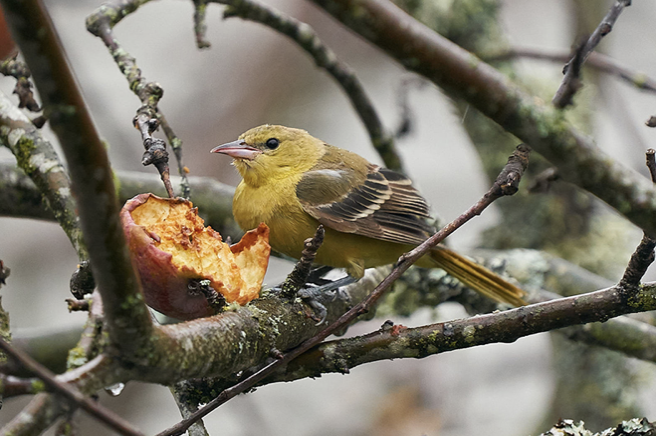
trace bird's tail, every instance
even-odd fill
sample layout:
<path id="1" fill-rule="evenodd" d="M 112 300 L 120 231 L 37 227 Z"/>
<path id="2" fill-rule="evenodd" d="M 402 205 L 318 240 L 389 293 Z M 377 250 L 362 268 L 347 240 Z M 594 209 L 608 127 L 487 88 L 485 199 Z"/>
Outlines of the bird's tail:
<path id="1" fill-rule="evenodd" d="M 525 296 L 525 292 L 516 286 L 508 282 L 494 273 L 482 266 L 445 247 L 439 246 L 431 251 L 430 256 L 436 264 L 450 275 L 456 278 L 465 285 L 483 295 L 496 301 L 510 304 L 516 306 L 528 305 L 521 297 Z"/>

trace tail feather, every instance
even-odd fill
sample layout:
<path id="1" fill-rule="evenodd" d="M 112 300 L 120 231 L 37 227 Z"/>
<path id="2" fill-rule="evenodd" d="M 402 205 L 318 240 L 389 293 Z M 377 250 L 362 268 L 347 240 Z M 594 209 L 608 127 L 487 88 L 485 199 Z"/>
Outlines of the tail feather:
<path id="1" fill-rule="evenodd" d="M 528 305 L 523 299 L 525 292 L 484 267 L 466 258 L 461 255 L 442 246 L 439 246 L 432 250 L 430 255 L 437 266 L 443 269 L 450 275 L 456 278 L 468 287 L 487 297 L 499 302 L 507 303 L 516 306 Z"/>

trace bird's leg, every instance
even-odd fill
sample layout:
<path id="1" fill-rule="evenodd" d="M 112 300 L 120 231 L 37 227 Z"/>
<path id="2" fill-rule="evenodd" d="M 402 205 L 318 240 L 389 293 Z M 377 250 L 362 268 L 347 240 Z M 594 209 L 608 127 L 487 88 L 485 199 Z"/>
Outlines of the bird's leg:
<path id="1" fill-rule="evenodd" d="M 348 299 L 348 295 L 340 292 L 341 287 L 354 283 L 356 279 L 349 275 L 342 278 L 320 286 L 312 286 L 311 284 L 307 284 L 297 292 L 297 296 L 312 309 L 314 313 L 310 317 L 318 323 L 316 325 L 322 325 L 327 316 L 327 309 L 319 300 L 325 297 L 327 293 L 334 292 L 330 301 L 333 301 L 338 295 L 342 298 Z"/>
<path id="2" fill-rule="evenodd" d="M 311 270 L 307 278 L 306 283 L 310 283 L 318 285 L 323 285 L 333 282 L 330 280 L 323 277 L 334 269 L 333 267 L 327 266 L 319 266 Z"/>

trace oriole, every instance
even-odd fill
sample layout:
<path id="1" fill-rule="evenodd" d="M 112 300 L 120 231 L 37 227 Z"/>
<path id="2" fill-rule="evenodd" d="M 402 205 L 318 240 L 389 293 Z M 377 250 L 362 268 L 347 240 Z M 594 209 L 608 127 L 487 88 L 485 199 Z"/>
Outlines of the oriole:
<path id="1" fill-rule="evenodd" d="M 214 147 L 211 152 L 226 154 L 234 159 L 234 165 L 243 179 L 236 189 L 233 201 L 233 214 L 238 224 L 245 230 L 257 227 L 263 221 L 270 227 L 270 244 L 275 250 L 295 258 L 300 258 L 305 239 L 312 236 L 319 224 L 323 224 L 326 230 L 323 244 L 318 251 L 315 261 L 320 264 L 346 269 L 347 273 L 357 279 L 362 277 L 366 268 L 393 263 L 405 252 L 421 243 L 435 231 L 426 221 L 429 216 L 429 209 L 425 200 L 412 185 L 411 180 L 397 172 L 374 165 L 357 154 L 327 144 L 303 130 L 273 125 L 263 125 L 247 131 L 236 141 Z M 526 304 L 522 299 L 524 292 L 485 268 L 443 246 L 438 246 L 416 263 L 423 267 L 440 267 L 469 287 L 497 301 L 518 305 Z"/>

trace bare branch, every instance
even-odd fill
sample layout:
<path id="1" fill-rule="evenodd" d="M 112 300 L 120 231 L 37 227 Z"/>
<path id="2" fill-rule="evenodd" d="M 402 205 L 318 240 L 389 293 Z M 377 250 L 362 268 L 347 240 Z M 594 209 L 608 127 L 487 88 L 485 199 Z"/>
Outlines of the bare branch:
<path id="1" fill-rule="evenodd" d="M 32 181 L 12 164 L 0 162 L 0 216 L 21 217 L 50 220 L 54 220 L 52 213 L 42 205 L 40 193 Z M 208 177 L 188 177 L 189 182 L 194 190 L 194 203 L 200 207 L 200 212 L 206 222 L 222 234 L 238 236 L 242 233 L 235 222 L 232 213 L 232 198 L 235 188 Z M 138 194 L 145 192 L 150 192 L 161 196 L 166 194 L 157 176 L 143 172 L 117 171 L 115 175 L 119 181 L 119 200 L 121 204 Z M 180 178 L 173 176 L 171 180 L 175 183 L 180 182 Z M 18 198 L 22 201 L 13 201 Z"/>
<path id="2" fill-rule="evenodd" d="M 137 429 L 110 410 L 105 408 L 89 398 L 73 387 L 56 379 L 54 374 L 22 352 L 12 347 L 2 339 L 0 339 L 0 348 L 12 358 L 19 362 L 24 367 L 41 379 L 49 389 L 61 396 L 72 402 L 103 423 L 122 434 L 134 436 L 144 436 Z"/>
<path id="3" fill-rule="evenodd" d="M 11 76 L 16 78 L 17 82 L 13 93 L 19 96 L 19 108 L 26 108 L 30 111 L 37 112 L 41 110 L 39 105 L 34 98 L 32 90 L 32 84 L 29 79 L 31 75 L 30 71 L 24 63 L 16 60 L 17 54 L 0 63 L 0 73 L 6 76 Z"/>
<path id="4" fill-rule="evenodd" d="M 614 59 L 608 56 L 598 52 L 591 52 L 585 64 L 585 65 L 608 74 L 616 76 L 622 79 L 627 83 L 639 89 L 650 92 L 656 92 L 656 79 L 650 77 L 643 72 L 630 69 L 622 65 Z M 517 47 L 498 53 L 481 55 L 486 62 L 491 62 L 516 58 L 526 58 L 551 61 L 552 62 L 567 62 L 571 57 L 571 53 L 567 53 L 559 51 L 549 51 L 545 49 L 524 47 Z"/>
<path id="5" fill-rule="evenodd" d="M 311 267 L 317 252 L 323 242 L 325 233 L 323 225 L 319 225 L 313 237 L 309 238 L 304 241 L 304 249 L 301 254 L 301 259 L 298 261 L 293 270 L 287 277 L 282 286 L 282 294 L 287 297 L 291 297 L 306 283 L 311 271 Z"/>
<path id="6" fill-rule="evenodd" d="M 182 382 L 174 386 L 169 388 L 181 413 L 181 416 L 185 419 L 189 417 L 198 410 L 197 406 L 186 401 L 183 395 L 181 395 L 182 386 L 187 382 Z M 202 420 L 198 420 L 187 430 L 188 436 L 209 436 Z"/>
<path id="7" fill-rule="evenodd" d="M 581 67 L 591 53 L 599 43 L 604 36 L 611 32 L 614 24 L 625 7 L 630 6 L 632 0 L 617 0 L 590 37 L 583 43 L 578 46 L 572 59 L 565 66 L 563 72 L 565 76 L 552 101 L 555 107 L 561 109 L 571 104 L 574 95 L 581 85 L 579 79 Z"/>
<path id="8" fill-rule="evenodd" d="M 415 328 L 398 327 L 393 329 L 386 327 L 363 336 L 322 343 L 287 366 L 285 375 L 280 374 L 278 381 L 286 381 L 306 377 L 316 377 L 328 372 L 346 373 L 353 367 L 374 361 L 399 358 L 421 358 L 440 353 L 492 343 L 509 343 L 525 336 L 573 325 L 599 321 L 603 322 L 613 317 L 634 312 L 635 307 L 623 297 L 623 289 L 616 287 L 576 296 L 563 298 L 516 308 L 501 312 L 479 315 L 469 318 L 443 322 Z M 643 286 L 637 299 L 644 302 L 656 294 L 656 282 Z M 652 350 L 644 349 L 652 360 L 655 356 Z M 656 336 L 652 335 L 651 342 L 655 340 Z M 648 305 L 656 307 L 655 302 Z"/>
<path id="9" fill-rule="evenodd" d="M 622 278 L 619 283 L 619 286 L 627 290 L 632 290 L 639 286 L 641 280 L 648 268 L 654 261 L 655 257 L 654 250 L 656 247 L 656 240 L 645 233 L 641 241 L 631 257 Z M 646 153 L 646 165 L 650 172 L 652 182 L 656 184 L 656 153 L 653 149 L 649 149 Z"/>
<path id="10" fill-rule="evenodd" d="M 95 279 L 103 300 L 109 336 L 112 345 L 123 352 L 125 358 L 138 351 L 143 352 L 144 343 L 152 330 L 151 318 L 140 291 L 138 281 L 133 269 L 119 217 L 119 206 L 106 150 L 95 128 L 68 64 L 55 29 L 42 3 L 37 0 L 20 1 L 14 0 L 2 0 L 3 9 L 14 36 L 31 70 L 52 127 L 58 137 L 67 161 L 77 202 L 77 208 Z"/>
<path id="11" fill-rule="evenodd" d="M 133 121 L 135 127 L 139 130 L 145 150 L 142 160 L 143 165 L 153 164 L 157 169 L 163 182 L 169 197 L 174 197 L 169 175 L 168 156 L 164 141 L 151 136 L 159 127 L 163 116 L 159 110 L 158 104 L 163 95 L 163 89 L 156 83 L 147 81 L 136 64 L 136 59 L 120 46 L 112 30 L 115 25 L 128 15 L 150 0 L 133 0 L 123 1 L 117 4 L 105 4 L 92 13 L 86 20 L 87 30 L 102 40 L 129 83 L 129 87 L 140 99 L 142 106 L 138 109 Z M 188 185 L 186 181 L 186 171 L 183 171 L 182 156 L 180 149 L 181 141 L 173 133 L 172 129 L 166 124 L 166 133 L 169 140 L 176 138 L 176 156 L 182 180 L 183 195 L 188 196 Z"/>
<path id="12" fill-rule="evenodd" d="M 251 0 L 208 0 L 228 5 L 224 14 L 225 18 L 235 16 L 261 23 L 270 27 L 293 40 L 314 59 L 315 63 L 331 75 L 346 94 L 368 132 L 373 145 L 376 150 L 381 157 L 386 167 L 402 171 L 402 161 L 394 146 L 394 138 L 386 132 L 380 119 L 362 85 L 349 66 L 339 60 L 334 52 L 322 43 L 312 28 L 307 24 L 293 19 L 266 5 L 257 3 Z"/>
<path id="13" fill-rule="evenodd" d="M 194 27 L 196 39 L 196 44 L 199 49 L 209 48 L 211 44 L 206 38 L 207 25 L 205 20 L 206 16 L 207 0 L 193 0 L 194 6 Z"/>
<path id="14" fill-rule="evenodd" d="M 442 88 L 453 97 L 463 99 L 535 150 L 557 167 L 564 180 L 573 183 L 597 196 L 651 235 L 656 237 L 656 192 L 651 184 L 637 173 L 616 162 L 594 144 L 586 135 L 570 126 L 565 120 L 561 112 L 537 103 L 533 97 L 524 93 L 500 72 L 415 20 L 388 0 L 314 0 L 312 1 L 345 25 L 383 50 L 408 69 L 424 76 Z"/>

